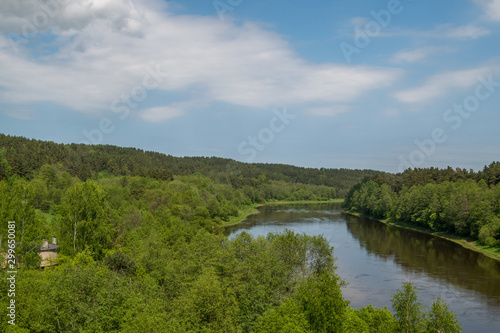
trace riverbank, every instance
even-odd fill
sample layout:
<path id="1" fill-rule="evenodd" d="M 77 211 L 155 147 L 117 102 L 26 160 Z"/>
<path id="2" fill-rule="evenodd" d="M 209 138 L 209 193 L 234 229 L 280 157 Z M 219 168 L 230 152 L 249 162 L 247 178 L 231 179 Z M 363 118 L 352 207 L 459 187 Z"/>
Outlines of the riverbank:
<path id="1" fill-rule="evenodd" d="M 351 215 L 365 218 L 373 220 L 389 225 L 397 227 L 411 230 L 424 233 L 445 239 L 456 243 L 467 249 L 480 253 L 490 258 L 500 261 L 500 247 L 489 247 L 482 245 L 476 240 L 468 238 L 462 238 L 456 235 L 444 232 L 435 232 L 425 228 L 416 226 L 410 224 L 398 222 L 393 221 L 388 218 L 384 219 L 379 219 L 359 213 L 347 211 L 343 211 L 347 214 Z"/>
<path id="2" fill-rule="evenodd" d="M 263 206 L 270 205 L 295 204 L 307 204 L 330 203 L 343 203 L 344 199 L 331 199 L 329 200 L 311 200 L 289 201 L 273 201 L 267 202 L 263 204 L 254 204 L 245 208 L 241 210 L 239 215 L 231 218 L 228 222 L 223 224 L 222 227 L 233 226 L 240 223 L 245 220 L 248 216 L 259 213 L 258 208 Z"/>

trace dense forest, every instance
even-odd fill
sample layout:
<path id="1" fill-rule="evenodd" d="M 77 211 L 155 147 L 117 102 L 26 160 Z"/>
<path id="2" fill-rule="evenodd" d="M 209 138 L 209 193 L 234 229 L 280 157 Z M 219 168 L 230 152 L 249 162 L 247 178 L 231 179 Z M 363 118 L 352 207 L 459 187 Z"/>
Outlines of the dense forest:
<path id="1" fill-rule="evenodd" d="M 153 178 L 159 180 L 171 180 L 173 175 L 182 176 L 198 173 L 208 177 L 218 183 L 228 184 L 236 188 L 250 187 L 257 188 L 264 182 L 268 184 L 272 181 L 277 181 L 281 188 L 282 183 L 325 186 L 329 187 L 329 197 L 343 198 L 349 189 L 363 178 L 382 174 L 381 172 L 370 170 L 324 169 L 305 168 L 278 164 L 251 164 L 238 162 L 233 160 L 214 157 L 185 157 L 181 158 L 134 148 L 127 148 L 105 145 L 61 144 L 50 142 L 5 135 L 0 133 L 0 180 L 5 179 L 11 174 L 16 175 L 29 180 L 33 178 L 41 167 L 45 165 L 51 165 L 83 181 L 90 179 L 96 179 L 100 172 L 115 176 L 135 176 Z M 263 194 L 260 199 L 267 200 L 271 198 Z M 295 198 L 299 200 L 305 198 Z"/>
<path id="2" fill-rule="evenodd" d="M 256 204 L 277 200 L 324 200 L 337 197 L 364 177 L 390 177 L 376 171 L 309 169 L 280 165 L 246 164 L 218 158 L 180 158 L 128 148 L 104 146 L 65 145 L 0 135 L 0 239 L 3 253 L 8 253 L 9 220 L 15 222 L 16 285 L 13 292 L 9 270 L 0 270 L 0 302 L 4 320 L 12 300 L 11 293 L 15 294 L 15 326 L 0 320 L 0 332 L 335 332 L 459 332 L 461 327 L 445 301 L 438 298 L 426 309 L 418 300 L 415 287 L 407 282 L 392 297 L 392 313 L 386 308 L 375 308 L 370 305 L 360 309 L 351 308 L 340 290 L 347 283 L 337 275 L 332 248 L 323 236 L 308 236 L 291 231 L 254 238 L 244 231 L 232 240 L 223 235 L 222 229 L 231 219 Z M 58 256 L 51 266 L 41 270 L 39 252 L 42 239 L 57 238 Z"/>
<path id="3" fill-rule="evenodd" d="M 500 162 L 494 162 L 478 172 L 450 168 L 444 169 L 431 168 L 427 169 L 409 169 L 402 173 L 394 175 L 386 174 L 368 178 L 353 187 L 349 192 L 344 203 L 346 209 L 377 218 L 383 219 L 388 218 L 394 221 L 426 228 L 433 231 L 442 231 L 477 240 L 482 244 L 491 247 L 500 246 Z"/>

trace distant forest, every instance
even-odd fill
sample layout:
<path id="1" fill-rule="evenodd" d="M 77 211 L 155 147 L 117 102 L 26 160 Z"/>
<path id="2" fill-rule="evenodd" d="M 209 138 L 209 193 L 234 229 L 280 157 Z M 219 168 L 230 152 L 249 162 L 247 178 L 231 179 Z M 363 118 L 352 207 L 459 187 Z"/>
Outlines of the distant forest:
<path id="1" fill-rule="evenodd" d="M 346 209 L 381 219 L 389 218 L 396 222 L 400 222 L 426 228 L 432 231 L 443 231 L 474 239 L 487 246 L 500 246 L 500 162 L 494 162 L 479 171 L 456 169 L 449 168 L 445 169 L 430 168 L 422 169 L 409 169 L 402 173 L 396 174 L 382 174 L 368 178 L 356 185 L 349 191 L 344 204 Z"/>
<path id="2" fill-rule="evenodd" d="M 145 177 L 161 180 L 171 180 L 173 175 L 184 176 L 196 173 L 209 177 L 217 183 L 230 184 L 236 188 L 240 188 L 246 185 L 255 187 L 259 181 L 281 181 L 294 184 L 321 185 L 333 188 L 334 192 L 330 197 L 343 198 L 349 189 L 362 179 L 366 177 L 372 177 L 383 173 L 376 170 L 325 169 L 305 168 L 280 164 L 248 164 L 228 159 L 213 157 L 179 157 L 133 148 L 125 148 L 107 145 L 61 144 L 0 134 L 0 180 L 5 179 L 10 175 L 15 175 L 30 180 L 43 165 L 50 165 L 84 181 L 88 179 L 97 179 L 99 173 L 106 173 L 113 176 L 136 176 Z"/>

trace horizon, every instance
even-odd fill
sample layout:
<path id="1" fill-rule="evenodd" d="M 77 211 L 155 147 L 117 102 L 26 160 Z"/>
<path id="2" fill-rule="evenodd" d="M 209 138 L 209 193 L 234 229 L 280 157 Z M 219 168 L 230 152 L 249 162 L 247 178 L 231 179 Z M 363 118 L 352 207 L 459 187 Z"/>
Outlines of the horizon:
<path id="1" fill-rule="evenodd" d="M 0 133 L 60 143 L 83 143 L 135 148 L 180 157 L 220 157 L 247 163 L 283 164 L 311 168 L 374 170 L 396 173 L 408 168 L 448 167 L 479 171 L 500 157 L 500 137 L 498 133 L 500 94 L 500 0 L 462 0 L 437 3 L 430 1 L 390 0 L 377 3 L 367 0 L 347 3 L 337 0 L 326 3 L 249 1 L 77 0 L 70 3 L 61 0 L 33 1 L 20 5 L 14 0 L 4 0 L 0 8 Z"/>

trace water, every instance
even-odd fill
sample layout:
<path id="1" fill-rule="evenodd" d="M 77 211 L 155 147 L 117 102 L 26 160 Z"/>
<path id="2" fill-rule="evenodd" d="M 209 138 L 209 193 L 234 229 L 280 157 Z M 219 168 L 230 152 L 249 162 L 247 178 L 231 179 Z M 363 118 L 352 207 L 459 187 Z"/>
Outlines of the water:
<path id="1" fill-rule="evenodd" d="M 243 222 L 226 230 L 227 234 L 231 237 L 244 230 L 255 236 L 266 235 L 270 232 L 281 232 L 286 228 L 311 235 L 323 235 L 334 248 L 338 274 L 350 284 L 343 291 L 344 297 L 351 302 L 351 306 L 358 308 L 371 304 L 378 307 L 387 307 L 391 310 L 391 297 L 404 281 L 411 281 L 418 287 L 419 300 L 426 306 L 430 305 L 434 297 L 440 296 L 448 301 L 451 310 L 456 312 L 465 332 L 500 332 L 500 263 L 480 254 L 466 249 L 452 242 L 421 233 L 385 225 L 379 222 L 348 215 L 342 212 L 338 204 L 316 204 L 296 205 L 279 205 L 262 207 L 259 214 L 250 216 Z"/>

